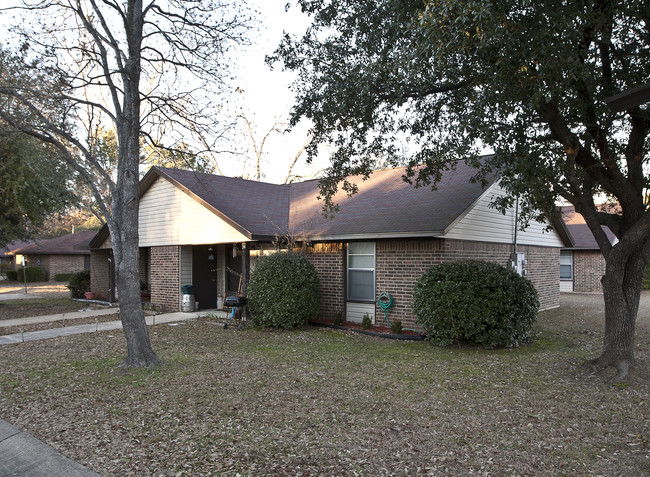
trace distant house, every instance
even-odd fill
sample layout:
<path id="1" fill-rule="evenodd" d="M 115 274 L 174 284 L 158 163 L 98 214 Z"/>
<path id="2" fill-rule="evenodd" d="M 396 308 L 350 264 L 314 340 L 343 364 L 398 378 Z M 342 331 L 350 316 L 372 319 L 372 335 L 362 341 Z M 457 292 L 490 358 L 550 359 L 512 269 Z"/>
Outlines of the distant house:
<path id="1" fill-rule="evenodd" d="M 181 308 L 181 286 L 192 284 L 200 308 L 215 308 L 217 297 L 244 292 L 248 275 L 258 256 L 271 252 L 286 238 L 302 243 L 302 251 L 315 266 L 320 276 L 323 317 L 329 317 L 341 310 L 349 320 L 360 321 L 365 312 L 378 321 L 383 317 L 375 303 L 384 291 L 396 298 L 390 319 L 401 319 L 405 326 L 415 322 L 411 307 L 414 284 L 423 272 L 434 264 L 457 259 L 481 259 L 509 265 L 514 256 L 519 268 L 536 285 L 543 309 L 559 306 L 559 250 L 570 243 L 562 225 L 547 233 L 545 224 L 532 224 L 526 231 L 515 233 L 515 217 L 513 209 L 504 215 L 488 206 L 494 197 L 505 194 L 494 177 L 485 188 L 469 180 L 477 171 L 460 164 L 455 171 L 446 171 L 434 192 L 428 187 L 416 188 L 402 180 L 404 168 L 376 171 L 365 181 L 358 177 L 348 178 L 360 188 L 350 199 L 342 191 L 334 198 L 341 208 L 332 220 L 322 216 L 317 180 L 280 185 L 173 169 L 153 167 L 141 181 L 139 224 L 140 256 L 140 280 L 150 290 L 152 303 L 173 311 Z M 104 299 L 115 298 L 114 275 L 109 230 L 105 226 L 91 242 L 91 289 Z"/>
<path id="2" fill-rule="evenodd" d="M 25 256 L 27 266 L 39 266 L 44 268 L 50 281 L 54 281 L 56 275 L 78 272 L 90 268 L 90 251 L 89 244 L 97 231 L 82 231 L 47 240 L 40 240 L 28 246 L 22 247 L 11 252 L 14 256 L 21 255 Z"/>
<path id="3" fill-rule="evenodd" d="M 563 248 L 560 252 L 560 283 L 561 291 L 570 292 L 602 292 L 601 280 L 605 273 L 605 260 L 601 253 L 594 237 L 581 214 L 577 213 L 573 206 L 562 207 L 562 218 L 574 243 L 572 247 Z M 616 237 L 608 227 L 602 226 L 611 243 L 616 243 Z"/>
<path id="4" fill-rule="evenodd" d="M 12 270 L 16 268 L 16 260 L 18 260 L 19 265 L 22 261 L 22 256 L 18 255 L 18 256 L 12 253 L 14 250 L 29 246 L 36 242 L 33 240 L 25 240 L 23 241 L 13 241 L 9 243 L 4 247 L 0 248 L 0 264 L 9 266 Z"/>

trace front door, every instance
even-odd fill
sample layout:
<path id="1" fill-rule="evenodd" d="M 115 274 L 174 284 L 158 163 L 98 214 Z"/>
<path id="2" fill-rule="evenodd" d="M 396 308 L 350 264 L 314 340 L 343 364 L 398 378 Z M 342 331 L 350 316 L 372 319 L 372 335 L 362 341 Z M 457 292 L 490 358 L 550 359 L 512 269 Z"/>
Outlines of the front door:
<path id="1" fill-rule="evenodd" d="M 217 302 L 217 257 L 216 246 L 202 245 L 192 247 L 192 281 L 194 288 L 195 300 L 199 302 L 199 309 L 209 309 L 216 308 Z"/>

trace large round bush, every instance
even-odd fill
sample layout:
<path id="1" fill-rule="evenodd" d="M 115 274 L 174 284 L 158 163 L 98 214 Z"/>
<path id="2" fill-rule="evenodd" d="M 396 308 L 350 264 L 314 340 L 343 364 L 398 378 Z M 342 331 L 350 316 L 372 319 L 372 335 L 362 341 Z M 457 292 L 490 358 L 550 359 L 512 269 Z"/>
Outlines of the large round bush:
<path id="1" fill-rule="evenodd" d="M 429 339 L 438 345 L 449 345 L 459 341 L 487 348 L 504 347 L 513 347 L 530 339 L 532 325 L 538 312 L 539 304 L 537 293 L 531 282 L 513 271 L 491 262 L 467 260 L 440 264 L 429 269 L 419 278 L 414 291 L 413 309 L 418 321 L 426 332 Z"/>
<path id="2" fill-rule="evenodd" d="M 256 325 L 264 327 L 277 327 L 288 328 L 305 325 L 311 319 L 318 317 L 319 311 L 319 279 L 314 266 L 304 257 L 291 252 L 285 253 L 278 252 L 261 258 L 257 264 L 251 276 L 247 289 L 248 302 L 253 321 Z"/>

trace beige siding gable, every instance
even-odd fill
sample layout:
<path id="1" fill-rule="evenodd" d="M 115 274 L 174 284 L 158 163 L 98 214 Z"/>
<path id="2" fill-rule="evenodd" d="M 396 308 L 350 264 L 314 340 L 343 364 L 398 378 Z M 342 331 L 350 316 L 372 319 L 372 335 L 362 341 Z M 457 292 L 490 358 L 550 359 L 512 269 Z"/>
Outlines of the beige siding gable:
<path id="1" fill-rule="evenodd" d="M 206 244 L 227 243 L 248 241 L 247 237 L 167 180 L 163 178 L 158 178 L 140 199 L 139 220 L 140 247 L 171 245 Z"/>
<path id="2" fill-rule="evenodd" d="M 487 242 L 514 243 L 515 219 L 515 212 L 514 208 L 508 210 L 505 215 L 489 206 L 495 197 L 505 196 L 506 192 L 496 183 L 486 191 L 464 216 L 463 216 L 445 233 L 444 238 Z M 526 231 L 517 231 L 517 244 L 557 247 L 564 247 L 563 243 L 556 231 L 544 231 L 547 225 L 532 221 Z"/>

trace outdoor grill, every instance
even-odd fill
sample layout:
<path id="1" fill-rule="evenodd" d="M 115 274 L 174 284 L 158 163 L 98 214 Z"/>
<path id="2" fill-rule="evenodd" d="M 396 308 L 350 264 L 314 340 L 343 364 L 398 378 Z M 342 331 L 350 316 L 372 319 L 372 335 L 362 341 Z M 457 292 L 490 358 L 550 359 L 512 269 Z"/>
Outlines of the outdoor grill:
<path id="1" fill-rule="evenodd" d="M 225 306 L 232 307 L 242 307 L 246 305 L 247 301 L 246 297 L 240 296 L 227 296 L 225 299 Z"/>

